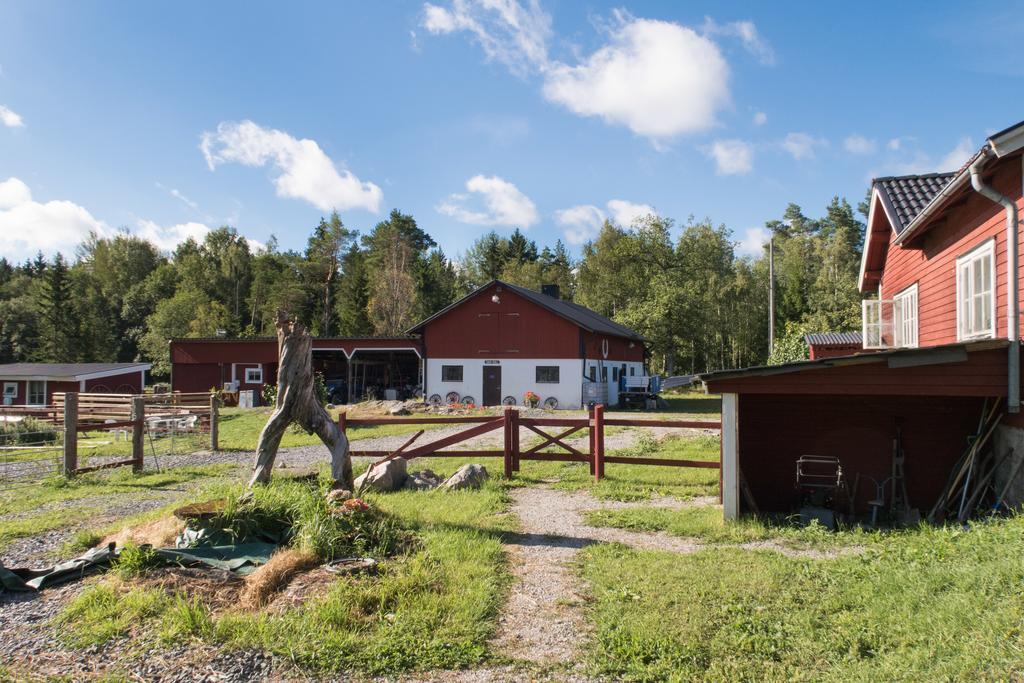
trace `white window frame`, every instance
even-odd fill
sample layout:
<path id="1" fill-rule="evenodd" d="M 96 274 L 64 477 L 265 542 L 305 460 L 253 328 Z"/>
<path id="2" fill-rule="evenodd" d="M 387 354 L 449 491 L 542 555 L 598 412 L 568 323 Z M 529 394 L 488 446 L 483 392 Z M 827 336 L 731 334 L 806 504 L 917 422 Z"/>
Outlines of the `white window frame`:
<path id="1" fill-rule="evenodd" d="M 441 366 L 441 381 L 444 383 L 462 383 L 464 380 L 464 366 L 461 364 L 457 365 L 451 364 L 445 364 Z M 458 369 L 458 379 L 445 379 L 445 372 L 446 368 Z"/>
<path id="2" fill-rule="evenodd" d="M 18 393 L 18 382 L 4 382 L 3 387 L 3 397 L 16 397 Z"/>
<path id="3" fill-rule="evenodd" d="M 255 368 L 245 368 L 245 380 L 246 384 L 263 384 L 263 371 L 262 367 L 257 367 Z"/>
<path id="4" fill-rule="evenodd" d="M 41 406 L 46 404 L 47 384 L 46 380 L 28 380 L 26 383 L 26 390 L 25 405 Z M 32 387 L 33 383 L 42 384 L 42 400 L 38 402 L 32 402 Z"/>
<path id="5" fill-rule="evenodd" d="M 895 347 L 907 347 L 914 348 L 918 347 L 919 310 L 918 284 L 915 283 L 896 294 L 893 298 L 893 338 Z M 908 311 L 912 314 L 907 316 Z"/>
<path id="6" fill-rule="evenodd" d="M 996 337 L 996 302 L 997 296 L 996 285 L 997 281 L 994 249 L 996 240 L 990 239 L 961 256 L 956 260 L 956 321 L 958 341 L 992 338 Z M 969 274 L 973 264 L 983 262 L 985 259 L 988 263 L 991 283 L 988 290 L 989 326 L 985 329 L 967 329 L 967 325 L 973 320 L 973 314 L 979 298 L 985 294 L 966 290 L 972 285 L 973 281 Z"/>

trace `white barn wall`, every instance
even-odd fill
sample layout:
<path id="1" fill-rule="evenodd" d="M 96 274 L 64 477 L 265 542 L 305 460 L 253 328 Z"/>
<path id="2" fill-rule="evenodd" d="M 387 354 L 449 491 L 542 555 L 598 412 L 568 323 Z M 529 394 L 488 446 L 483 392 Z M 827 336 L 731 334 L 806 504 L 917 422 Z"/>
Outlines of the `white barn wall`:
<path id="1" fill-rule="evenodd" d="M 552 395 L 558 400 L 559 408 L 577 409 L 582 406 L 583 360 L 579 359 L 504 359 L 486 359 L 492 361 L 488 365 L 499 365 L 502 369 L 501 396 L 514 395 L 518 405 L 522 405 L 523 395 L 530 389 L 539 396 L 542 401 Z M 462 396 L 471 395 L 478 405 L 483 399 L 483 370 L 485 366 L 485 359 L 435 359 L 427 357 L 426 362 L 426 382 L 425 397 L 439 393 L 442 398 L 451 391 L 456 391 Z M 537 384 L 536 379 L 536 366 L 556 366 L 560 367 L 558 384 L 548 383 Z M 463 365 L 463 382 L 442 382 L 442 365 Z"/>
<path id="2" fill-rule="evenodd" d="M 597 381 L 601 381 L 602 376 L 601 369 L 601 363 L 608 369 L 608 397 L 609 405 L 618 405 L 618 382 L 612 382 L 612 367 L 621 368 L 624 364 L 626 367 L 625 373 L 629 377 L 631 369 L 634 376 L 642 376 L 644 373 L 644 362 L 614 360 L 610 359 L 605 360 L 593 359 L 585 359 L 584 372 L 588 378 L 591 367 L 595 368 Z"/>

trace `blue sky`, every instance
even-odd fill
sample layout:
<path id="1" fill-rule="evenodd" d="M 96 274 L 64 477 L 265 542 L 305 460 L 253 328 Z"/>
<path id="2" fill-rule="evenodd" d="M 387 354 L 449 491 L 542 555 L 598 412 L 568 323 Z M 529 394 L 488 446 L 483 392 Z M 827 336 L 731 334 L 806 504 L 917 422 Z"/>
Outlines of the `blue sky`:
<path id="1" fill-rule="evenodd" d="M 336 207 L 347 226 L 366 231 L 395 207 L 412 214 L 452 257 L 490 228 L 506 233 L 519 226 L 542 245 L 561 237 L 577 249 L 605 216 L 626 223 L 649 208 L 683 222 L 690 215 L 728 225 L 744 251 L 757 250 L 763 226 L 794 200 L 813 216 L 837 193 L 859 202 L 872 176 L 950 169 L 991 133 L 1024 118 L 1019 94 L 1024 81 L 1024 6 L 1017 3 L 618 3 L 514 0 L 363 3 L 91 3 L 6 0 L 0 4 L 0 254 L 19 261 L 37 250 L 71 252 L 86 231 L 128 229 L 170 248 L 182 238 L 227 223 L 258 243 L 275 234 L 283 248 L 300 248 L 321 215 Z"/>

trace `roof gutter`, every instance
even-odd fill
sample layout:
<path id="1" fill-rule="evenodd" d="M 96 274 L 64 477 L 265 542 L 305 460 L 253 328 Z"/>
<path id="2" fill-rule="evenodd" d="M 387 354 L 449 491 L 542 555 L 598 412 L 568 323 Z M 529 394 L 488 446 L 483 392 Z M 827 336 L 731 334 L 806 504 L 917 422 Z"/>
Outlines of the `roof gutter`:
<path id="1" fill-rule="evenodd" d="M 1006 215 L 1007 262 L 1006 267 L 1007 291 L 1007 337 L 1010 343 L 1008 351 L 1008 391 L 1007 410 L 1011 413 L 1018 413 L 1020 409 L 1020 364 L 1019 341 L 1019 277 L 1017 261 L 1018 257 L 1018 239 L 1019 219 L 1016 203 L 984 182 L 981 176 L 981 172 L 988 160 L 996 155 L 996 151 L 990 146 L 985 146 L 969 166 L 971 185 L 975 192 L 1004 207 Z"/>

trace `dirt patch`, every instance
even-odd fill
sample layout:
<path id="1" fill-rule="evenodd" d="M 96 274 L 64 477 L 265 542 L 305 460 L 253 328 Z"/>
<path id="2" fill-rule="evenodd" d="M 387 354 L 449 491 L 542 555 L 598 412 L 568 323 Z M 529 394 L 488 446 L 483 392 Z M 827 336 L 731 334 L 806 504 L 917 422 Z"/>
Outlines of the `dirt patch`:
<path id="1" fill-rule="evenodd" d="M 245 586 L 244 580 L 227 571 L 205 568 L 168 567 L 152 569 L 136 579 L 122 584 L 126 590 L 130 587 L 141 587 L 161 590 L 171 595 L 180 594 L 201 599 L 213 612 L 222 612 L 237 608 L 240 595 Z"/>

